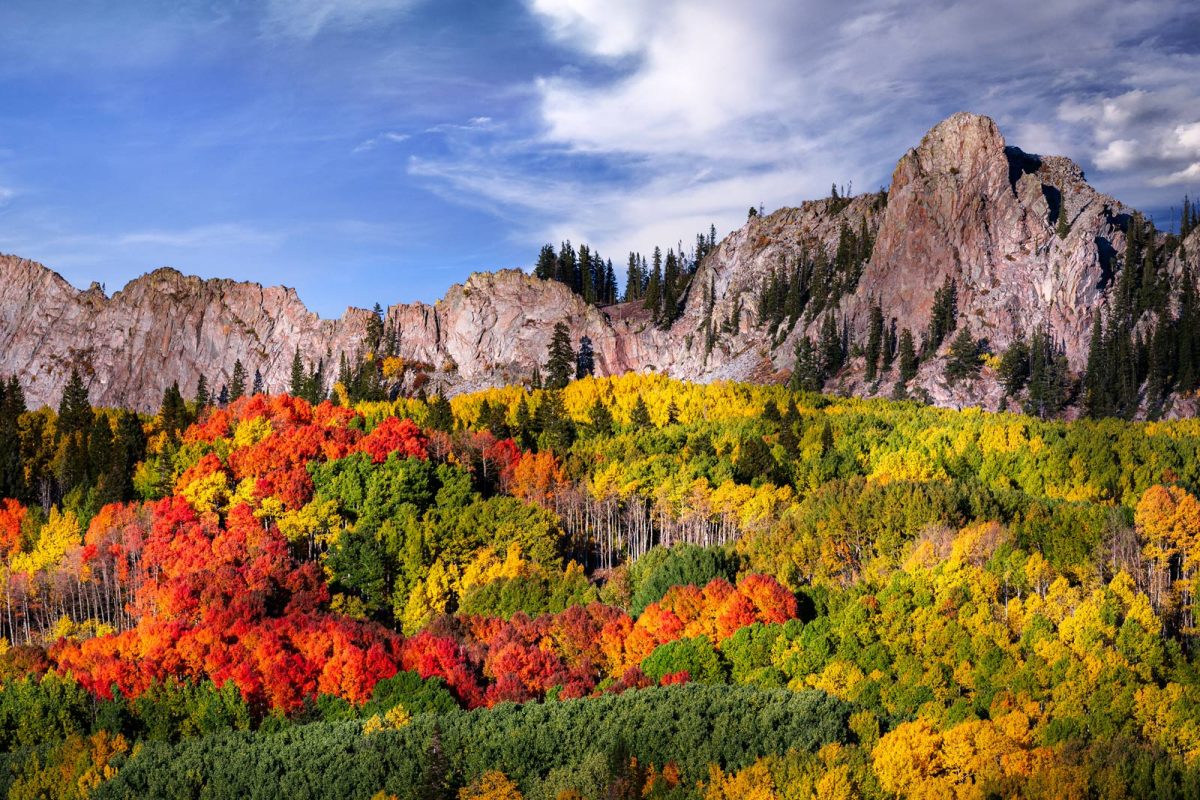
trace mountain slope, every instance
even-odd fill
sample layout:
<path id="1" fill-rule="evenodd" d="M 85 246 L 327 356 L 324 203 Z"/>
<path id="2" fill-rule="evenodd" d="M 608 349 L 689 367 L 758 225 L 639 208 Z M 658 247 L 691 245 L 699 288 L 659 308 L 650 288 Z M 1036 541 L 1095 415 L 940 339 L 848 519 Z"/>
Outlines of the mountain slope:
<path id="1" fill-rule="evenodd" d="M 791 271 L 801 257 L 834 260 L 849 231 L 875 243 L 867 259 L 855 259 L 854 278 L 824 300 L 823 310 L 843 319 L 849 342 L 864 342 L 872 306 L 879 303 L 888 320 L 918 336 L 927 328 L 936 290 L 950 279 L 958 288 L 958 320 L 997 352 L 1038 325 L 1050 325 L 1074 372 L 1084 368 L 1093 316 L 1113 290 L 1131 209 L 1087 186 L 1082 171 L 1067 158 L 1031 156 L 1007 144 L 992 119 L 960 112 L 939 124 L 899 161 L 886 194 L 819 200 L 754 218 L 725 238 L 701 264 L 690 285 L 682 315 L 668 330 L 658 329 L 639 305 L 591 308 L 564 286 L 512 270 L 474 274 L 433 306 L 419 303 L 391 306 L 386 314 L 399 333 L 399 354 L 406 362 L 426 365 L 437 386 L 451 391 L 522 380 L 544 359 L 554 323 L 566 320 L 576 340 L 585 334 L 594 342 L 598 374 L 654 369 L 680 378 L 778 380 L 790 373 L 797 337 L 818 335 L 824 315 L 808 312 L 791 325 L 760 319 L 759 299 L 775 273 Z M 85 373 L 93 402 L 151 409 L 174 380 L 189 395 L 203 372 L 213 387 L 228 382 L 235 360 L 262 372 L 268 391 L 285 389 L 295 349 L 312 364 L 323 357 L 332 371 L 343 354 L 353 359 L 366 335 L 369 312 L 350 308 L 338 320 L 322 320 L 306 309 L 293 290 L 225 280 L 200 280 L 165 268 L 139 278 L 109 298 L 96 286 L 81 293 L 53 272 L 28 260 L 0 256 L 0 374 L 18 374 L 32 404 L 56 402 L 73 366 Z M 916 381 L 938 404 L 996 406 L 1001 398 L 989 369 L 975 385 L 951 389 L 942 384 L 938 359 L 926 361 Z M 861 394 L 888 393 L 894 375 L 868 385 L 862 378 L 862 361 L 854 359 L 827 387 Z M 1200 243 L 1193 234 L 1186 250 L 1194 270 Z M 1069 222 L 1069 234 L 1059 236 L 1059 214 Z M 1176 254 L 1169 269 L 1180 272 L 1184 261 Z"/>

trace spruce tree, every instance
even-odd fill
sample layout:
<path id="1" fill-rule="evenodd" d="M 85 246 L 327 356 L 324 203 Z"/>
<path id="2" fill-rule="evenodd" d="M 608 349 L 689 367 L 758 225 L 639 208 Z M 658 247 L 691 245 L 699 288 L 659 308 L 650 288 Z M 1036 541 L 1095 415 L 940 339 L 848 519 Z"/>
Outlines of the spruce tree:
<path id="1" fill-rule="evenodd" d="M 245 395 L 247 373 L 245 368 L 240 359 L 235 361 L 231 378 L 228 389 L 228 398 L 229 402 L 236 401 Z"/>
<path id="2" fill-rule="evenodd" d="M 88 392 L 77 369 L 73 368 L 59 405 L 56 433 L 59 438 L 70 434 L 79 433 L 86 437 L 90 431 L 93 420 L 93 413 L 88 396 Z"/>
<path id="3" fill-rule="evenodd" d="M 593 375 L 595 370 L 595 366 L 593 346 L 589 337 L 585 335 L 580 338 L 579 349 L 576 359 L 576 366 L 575 377 L 580 378 Z"/>
<path id="4" fill-rule="evenodd" d="M 197 381 L 197 385 L 194 400 L 197 412 L 211 404 L 211 393 L 209 389 L 206 375 L 201 373 Z"/>
<path id="5" fill-rule="evenodd" d="M 651 420 L 648 408 L 642 396 L 639 394 L 630 415 L 630 424 L 632 428 L 637 429 L 648 428 L 651 424 Z"/>
<path id="6" fill-rule="evenodd" d="M 916 377 L 918 366 L 918 358 L 912 335 L 908 329 L 904 328 L 901 333 L 898 346 L 898 375 L 900 383 L 904 384 Z"/>
<path id="7" fill-rule="evenodd" d="M 944 375 L 947 381 L 952 385 L 963 379 L 972 380 L 978 376 L 981 367 L 979 347 L 978 342 L 973 338 L 968 329 L 962 328 L 952 342 L 948 354 L 944 370 Z"/>
<path id="8" fill-rule="evenodd" d="M 305 392 L 307 377 L 298 346 L 294 350 L 290 373 L 289 393 L 294 397 L 303 397 Z"/>
<path id="9" fill-rule="evenodd" d="M 826 377 L 816 348 L 809 337 L 800 337 L 797 341 L 794 354 L 795 360 L 790 385 L 793 390 L 799 391 L 820 392 L 823 388 Z"/>
<path id="10" fill-rule="evenodd" d="M 576 368 L 575 355 L 571 347 L 569 329 L 565 323 L 559 322 L 554 327 L 546 365 L 546 387 L 550 389 L 560 389 L 565 387 L 571 380 Z"/>
<path id="11" fill-rule="evenodd" d="M 252 394 L 256 395 L 263 394 L 265 390 L 263 378 L 260 370 L 256 368 L 254 373 L 252 385 Z"/>
<path id="12" fill-rule="evenodd" d="M 589 413 L 590 427 L 593 434 L 599 436 L 606 436 L 612 433 L 614 424 L 613 415 L 601 398 L 597 397 L 592 406 Z"/>
<path id="13" fill-rule="evenodd" d="M 545 244 L 541 249 L 534 270 L 535 276 L 544 280 L 554 280 L 557 267 L 557 258 L 552 244 Z"/>
<path id="14" fill-rule="evenodd" d="M 883 345 L 884 327 L 884 321 L 881 306 L 877 304 L 871 308 L 867 345 L 865 352 L 866 363 L 865 368 L 865 377 L 868 382 L 876 380 Z"/>
<path id="15" fill-rule="evenodd" d="M 443 395 L 439 393 L 428 405 L 427 423 L 430 428 L 448 433 L 454 430 L 455 420 L 451 404 Z"/>

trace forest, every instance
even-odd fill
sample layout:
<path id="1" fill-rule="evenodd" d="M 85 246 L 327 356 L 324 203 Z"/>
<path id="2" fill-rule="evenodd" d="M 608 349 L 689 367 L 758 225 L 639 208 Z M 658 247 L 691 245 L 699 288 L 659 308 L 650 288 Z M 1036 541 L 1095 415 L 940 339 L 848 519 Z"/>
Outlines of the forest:
<path id="1" fill-rule="evenodd" d="M 1200 795 L 1200 679 L 1195 652 L 1200 543 L 1200 421 L 1054 420 L 815 394 L 800 387 L 683 383 L 653 374 L 555 381 L 552 388 L 506 387 L 453 396 L 354 399 L 339 380 L 331 399 L 305 398 L 302 366 L 292 395 L 258 395 L 246 374 L 236 392 L 185 400 L 173 386 L 155 415 L 91 407 L 77 374 L 56 409 L 27 410 L 18 381 L 4 381 L 0 395 L 0 752 L 0 784 L 8 797 L 690 798 L 1193 797 Z"/>

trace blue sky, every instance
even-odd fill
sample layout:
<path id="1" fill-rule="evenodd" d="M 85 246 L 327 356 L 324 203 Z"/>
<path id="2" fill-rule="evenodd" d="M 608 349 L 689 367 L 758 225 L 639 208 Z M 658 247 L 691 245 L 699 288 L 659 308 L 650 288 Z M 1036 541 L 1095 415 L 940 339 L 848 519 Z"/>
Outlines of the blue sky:
<path id="1" fill-rule="evenodd" d="M 0 11 L 0 250 L 42 261 L 80 287 L 98 279 L 112 292 L 137 275 L 164 264 L 207 277 L 231 277 L 291 285 L 322 316 L 337 316 L 349 305 L 435 299 L 472 271 L 529 265 L 542 241 L 586 240 L 619 264 L 627 251 L 690 240 L 712 222 L 722 234 L 740 224 L 749 205 L 776 207 L 823 195 L 832 181 L 868 190 L 885 185 L 897 158 L 940 118 L 961 109 L 994 115 L 1012 145 L 1076 158 L 1099 188 L 1155 213 L 1164 223 L 1185 192 L 1200 193 L 1200 13 L 1187 3 L 1147 0 L 1103 5 L 1075 0 L 952 3 L 633 0 L 296 0 L 67 2 L 7 0 Z"/>

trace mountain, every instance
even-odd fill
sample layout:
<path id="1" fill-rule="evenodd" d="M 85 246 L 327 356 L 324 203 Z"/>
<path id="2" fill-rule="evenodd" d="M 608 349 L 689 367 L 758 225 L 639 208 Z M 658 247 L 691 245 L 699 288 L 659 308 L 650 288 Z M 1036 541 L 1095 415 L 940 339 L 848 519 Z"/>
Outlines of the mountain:
<path id="1" fill-rule="evenodd" d="M 686 379 L 784 380 L 793 367 L 799 338 L 818 339 L 833 318 L 845 345 L 865 344 L 873 306 L 879 305 L 888 326 L 910 330 L 919 343 L 933 313 L 937 291 L 949 282 L 957 289 L 957 322 L 995 354 L 1040 326 L 1047 326 L 1076 376 L 1085 368 L 1094 318 L 1115 294 L 1134 210 L 1088 186 L 1080 167 L 1064 157 L 1031 155 L 1007 144 L 992 119 L 961 112 L 940 123 L 898 161 L 888 192 L 844 198 L 834 196 L 750 218 L 715 247 L 692 276 L 682 313 L 667 329 L 660 329 L 638 302 L 597 309 L 561 284 L 513 270 L 474 274 L 435 304 L 394 304 L 385 314 L 411 381 L 421 374 L 440 390 L 455 391 L 525 380 L 545 357 L 554 324 L 565 320 L 575 340 L 585 335 L 593 341 L 598 375 L 651 369 Z M 371 311 L 350 308 L 337 320 L 321 319 L 306 308 L 292 289 L 225 280 L 203 280 L 163 268 L 135 280 L 108 298 L 97 284 L 81 292 L 46 267 L 11 255 L 0 259 L 0 374 L 19 375 L 31 404 L 56 403 L 73 366 L 82 370 L 94 403 L 153 409 L 173 381 L 189 396 L 202 372 L 212 387 L 229 381 L 236 360 L 262 373 L 268 391 L 287 387 L 294 352 L 313 365 L 323 359 L 332 375 L 341 357 L 356 358 L 368 333 Z M 941 375 L 948 340 L 928 352 L 911 387 L 939 405 L 999 407 L 1003 393 L 989 365 L 977 381 L 948 386 Z M 773 281 L 809 264 L 804 312 L 781 320 L 762 301 Z M 828 390 L 864 395 L 892 393 L 895 369 L 867 382 L 863 357 L 854 356 L 824 384 Z M 1163 257 L 1167 276 L 1199 271 L 1200 237 L 1194 230 L 1180 248 Z M 1150 335 L 1146 317 L 1132 321 L 1140 337 Z M 1167 413 L 1189 413 L 1190 405 L 1179 401 Z"/>

